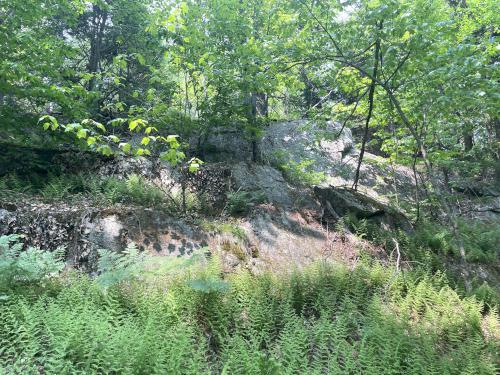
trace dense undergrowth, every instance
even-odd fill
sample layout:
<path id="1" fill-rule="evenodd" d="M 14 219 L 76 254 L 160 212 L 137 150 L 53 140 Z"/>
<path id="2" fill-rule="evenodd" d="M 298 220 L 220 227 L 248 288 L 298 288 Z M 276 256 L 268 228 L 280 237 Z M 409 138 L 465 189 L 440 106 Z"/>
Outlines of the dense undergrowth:
<path id="1" fill-rule="evenodd" d="M 365 262 L 353 269 L 338 265 L 320 264 L 285 275 L 265 274 L 254 276 L 245 271 L 223 277 L 217 258 L 172 268 L 167 272 L 148 270 L 146 266 L 139 273 L 137 267 L 124 259 L 108 257 L 98 279 L 74 272 L 43 277 L 36 281 L 24 279 L 0 287 L 0 374 L 185 374 L 219 373 L 226 374 L 494 374 L 498 372 L 500 328 L 496 307 L 472 297 L 462 297 L 450 287 L 444 275 L 419 270 L 399 272 L 376 262 Z M 111 283 L 101 283 L 106 272 L 110 277 Z"/>
<path id="2" fill-rule="evenodd" d="M 37 196 L 48 202 L 64 200 L 69 202 L 77 200 L 86 199 L 98 204 L 109 204 L 122 203 L 137 204 L 148 207 L 155 205 L 167 204 L 164 191 L 138 175 L 131 175 L 126 178 L 119 178 L 110 176 L 101 177 L 93 175 L 79 174 L 68 174 L 49 176 L 40 176 L 36 175 L 22 178 L 14 174 L 10 174 L 0 179 L 0 196 L 11 197 L 15 195 L 22 197 L 24 195 Z"/>
<path id="3" fill-rule="evenodd" d="M 388 249 L 392 249 L 394 245 L 394 239 L 398 240 L 402 247 L 406 259 L 423 263 L 435 268 L 440 266 L 446 257 L 460 258 L 457 240 L 449 226 L 445 226 L 436 221 L 422 220 L 416 224 L 413 231 L 409 233 L 403 231 L 393 232 L 385 230 L 378 224 L 365 219 L 359 219 L 350 214 L 344 221 L 354 233 Z M 474 263 L 488 263 L 493 264 L 499 261 L 498 243 L 500 243 L 500 227 L 497 221 L 483 221 L 462 218 L 458 223 L 459 231 L 458 235 L 465 249 L 467 261 Z"/>
<path id="4" fill-rule="evenodd" d="M 204 194 L 195 194 L 188 189 L 183 193 L 179 191 L 166 191 L 150 180 L 136 174 L 131 174 L 126 177 L 103 176 L 76 173 L 44 176 L 35 175 L 20 177 L 14 173 L 3 176 L 0 180 L 0 197 L 10 200 L 16 196 L 20 199 L 27 197 L 35 197 L 48 203 L 59 202 L 75 203 L 83 200 L 92 204 L 101 206 L 119 204 L 135 205 L 145 207 L 152 207 L 164 209 L 172 213 L 186 212 L 203 214 L 209 216 L 220 215 L 220 209 L 216 209 L 211 203 L 206 200 Z M 265 202 L 266 198 L 261 193 L 238 190 L 234 192 L 227 192 L 227 202 L 224 211 L 235 216 L 246 214 L 255 205 Z"/>

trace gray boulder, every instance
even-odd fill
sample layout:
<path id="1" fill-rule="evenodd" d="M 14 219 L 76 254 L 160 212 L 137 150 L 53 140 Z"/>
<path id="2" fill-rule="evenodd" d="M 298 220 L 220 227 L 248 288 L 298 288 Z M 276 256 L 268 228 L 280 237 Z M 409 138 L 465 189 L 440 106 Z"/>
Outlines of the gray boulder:
<path id="1" fill-rule="evenodd" d="M 271 166 L 251 164 L 241 162 L 232 166 L 231 170 L 232 174 L 232 178 L 235 185 L 233 189 L 265 194 L 267 201 L 283 206 L 291 206 L 293 203 L 293 191 L 291 187 L 284 179 L 282 173 Z"/>
<path id="2" fill-rule="evenodd" d="M 401 229 L 405 231 L 412 231 L 412 225 L 408 218 L 402 212 L 383 203 L 363 193 L 347 188 L 338 188 L 331 186 L 329 187 L 315 187 L 314 190 L 316 196 L 329 214 L 336 220 L 350 214 L 359 219 L 366 219 L 376 223 L 386 229 Z"/>

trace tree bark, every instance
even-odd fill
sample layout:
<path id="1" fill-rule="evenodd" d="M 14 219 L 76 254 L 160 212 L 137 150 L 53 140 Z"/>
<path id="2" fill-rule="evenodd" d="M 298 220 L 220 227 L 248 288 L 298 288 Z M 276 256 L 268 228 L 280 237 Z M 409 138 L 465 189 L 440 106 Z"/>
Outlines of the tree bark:
<path id="1" fill-rule="evenodd" d="M 380 32 L 383 26 L 383 21 L 380 21 L 378 29 L 377 40 L 376 38 L 374 57 L 373 73 L 373 77 L 371 81 L 368 96 L 369 106 L 368 113 L 366 119 L 364 133 L 359 157 L 354 179 L 353 186 L 354 190 L 357 190 L 359 178 L 360 170 L 362 163 L 366 146 L 368 136 L 369 132 L 369 124 L 372 116 L 374 105 L 374 96 L 375 90 L 378 71 L 379 60 L 380 50 Z"/>
<path id="2" fill-rule="evenodd" d="M 93 7 L 94 17 L 93 15 L 90 45 L 90 52 L 88 66 L 88 72 L 93 74 L 93 75 L 89 82 L 88 87 L 89 91 L 95 90 L 96 86 L 96 80 L 95 73 L 97 73 L 99 69 L 99 63 L 101 58 L 102 44 L 104 33 L 105 26 L 107 21 L 108 15 L 107 11 L 103 11 L 98 5 L 94 4 Z"/>
<path id="3" fill-rule="evenodd" d="M 494 147 L 493 156 L 495 163 L 495 173 L 496 185 L 500 187 L 500 118 L 496 117 L 494 120 L 495 140 L 493 147 Z"/>
<path id="4" fill-rule="evenodd" d="M 464 145 L 464 152 L 466 153 L 472 150 L 474 140 L 473 137 L 473 126 L 470 124 L 464 124 L 462 132 L 463 139 Z M 461 117 L 459 113 L 456 114 L 460 117 Z"/>

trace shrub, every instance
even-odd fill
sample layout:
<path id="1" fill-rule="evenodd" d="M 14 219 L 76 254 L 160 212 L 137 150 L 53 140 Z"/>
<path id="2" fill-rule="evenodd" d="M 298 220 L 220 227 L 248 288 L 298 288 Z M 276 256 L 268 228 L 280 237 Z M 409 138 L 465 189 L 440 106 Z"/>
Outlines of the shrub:
<path id="1" fill-rule="evenodd" d="M 480 262 L 485 263 L 497 261 L 498 255 L 498 243 L 500 243 L 500 230 L 498 224 L 494 222 L 484 222 L 469 220 L 463 220 L 459 222 L 459 228 L 458 232 L 465 249 L 467 260 L 471 262 Z M 429 250 L 438 255 L 451 255 L 457 257 L 459 256 L 459 250 L 456 238 L 451 229 L 435 222 L 422 222 L 416 229 L 415 233 L 409 238 L 408 248 L 411 250 L 423 249 L 429 251 Z"/>
<path id="2" fill-rule="evenodd" d="M 289 159 L 289 156 L 282 152 L 276 153 L 274 163 L 277 168 L 282 171 L 288 181 L 294 185 L 307 186 L 319 185 L 326 180 L 326 176 L 325 172 L 319 172 L 314 169 L 314 165 L 315 161 L 311 159 L 305 159 L 299 162 Z"/>
<path id="3" fill-rule="evenodd" d="M 133 174 L 122 180 L 115 178 L 109 178 L 103 179 L 101 187 L 102 192 L 106 198 L 111 203 L 131 203 L 143 206 L 151 207 L 165 203 L 165 196 L 162 191 L 138 175 Z"/>
<path id="4" fill-rule="evenodd" d="M 148 258 L 146 254 L 140 252 L 134 243 L 130 243 L 125 250 L 121 253 L 104 249 L 99 249 L 98 271 L 99 275 L 96 282 L 105 287 L 134 279 L 140 276 L 141 271 L 143 271 L 146 265 Z"/>
<path id="5" fill-rule="evenodd" d="M 249 191 L 242 191 L 239 190 L 235 192 L 229 192 L 227 195 L 227 206 L 228 212 L 232 215 L 242 215 L 247 213 L 254 205 L 263 203 L 266 199 L 265 195 L 261 192 Z"/>
<path id="6" fill-rule="evenodd" d="M 57 275 L 64 267 L 63 257 L 65 252 L 61 249 L 51 252 L 44 251 L 31 247 L 23 252 L 23 244 L 19 241 L 21 237 L 17 235 L 0 236 L 0 286 L 11 286 L 17 283 L 36 283 L 41 281 L 45 278 Z"/>

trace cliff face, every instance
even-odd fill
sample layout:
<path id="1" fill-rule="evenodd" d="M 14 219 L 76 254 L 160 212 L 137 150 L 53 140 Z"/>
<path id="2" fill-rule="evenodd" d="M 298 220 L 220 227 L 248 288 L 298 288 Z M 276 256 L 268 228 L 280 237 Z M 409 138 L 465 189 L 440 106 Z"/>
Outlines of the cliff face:
<path id="1" fill-rule="evenodd" d="M 259 163 L 250 163 L 251 149 L 243 147 L 248 143 L 235 132 L 222 132 L 206 141 L 206 147 L 212 151 L 205 154 L 207 162 L 198 173 L 186 176 L 159 161 L 121 158 L 113 159 L 96 157 L 87 153 L 55 152 L 49 155 L 42 153 L 41 171 L 49 167 L 67 173 L 86 173 L 123 178 L 131 174 L 137 174 L 152 182 L 167 194 L 179 194 L 183 188 L 195 196 L 203 196 L 212 212 L 171 212 L 160 206 L 144 207 L 126 202 L 112 205 L 98 205 L 87 199 L 46 202 L 38 196 L 9 196 L 4 194 L 0 199 L 0 234 L 25 233 L 29 244 L 50 250 L 65 246 L 68 264 L 91 272 L 96 269 L 97 249 L 104 248 L 120 251 L 133 241 L 142 249 L 156 256 L 189 256 L 198 250 L 220 253 L 228 270 L 238 267 L 247 267 L 256 272 L 266 268 L 300 266 L 319 259 L 336 259 L 354 263 L 362 250 L 381 254 L 381 250 L 351 234 L 346 227 L 338 224 L 340 219 L 349 215 L 366 220 L 388 231 L 397 230 L 412 231 L 412 226 L 402 208 L 387 205 L 388 197 L 396 193 L 410 204 L 414 196 L 413 176 L 407 168 L 390 165 L 382 158 L 367 153 L 361 173 L 361 184 L 358 193 L 349 189 L 356 165 L 357 152 L 350 132 L 332 123 L 310 124 L 304 121 L 270 124 L 259 145 Z M 291 172 L 318 175 L 322 177 L 314 189 L 297 180 Z M 330 140 L 314 141 L 310 134 L 333 135 Z M 37 160 L 39 151 L 24 150 L 25 155 Z M 290 170 L 308 159 L 307 169 Z M 25 174 L 31 162 L 17 170 Z M 239 211 L 232 208 L 236 203 L 244 205 Z M 222 156 L 226 159 L 222 163 L 214 160 Z"/>

